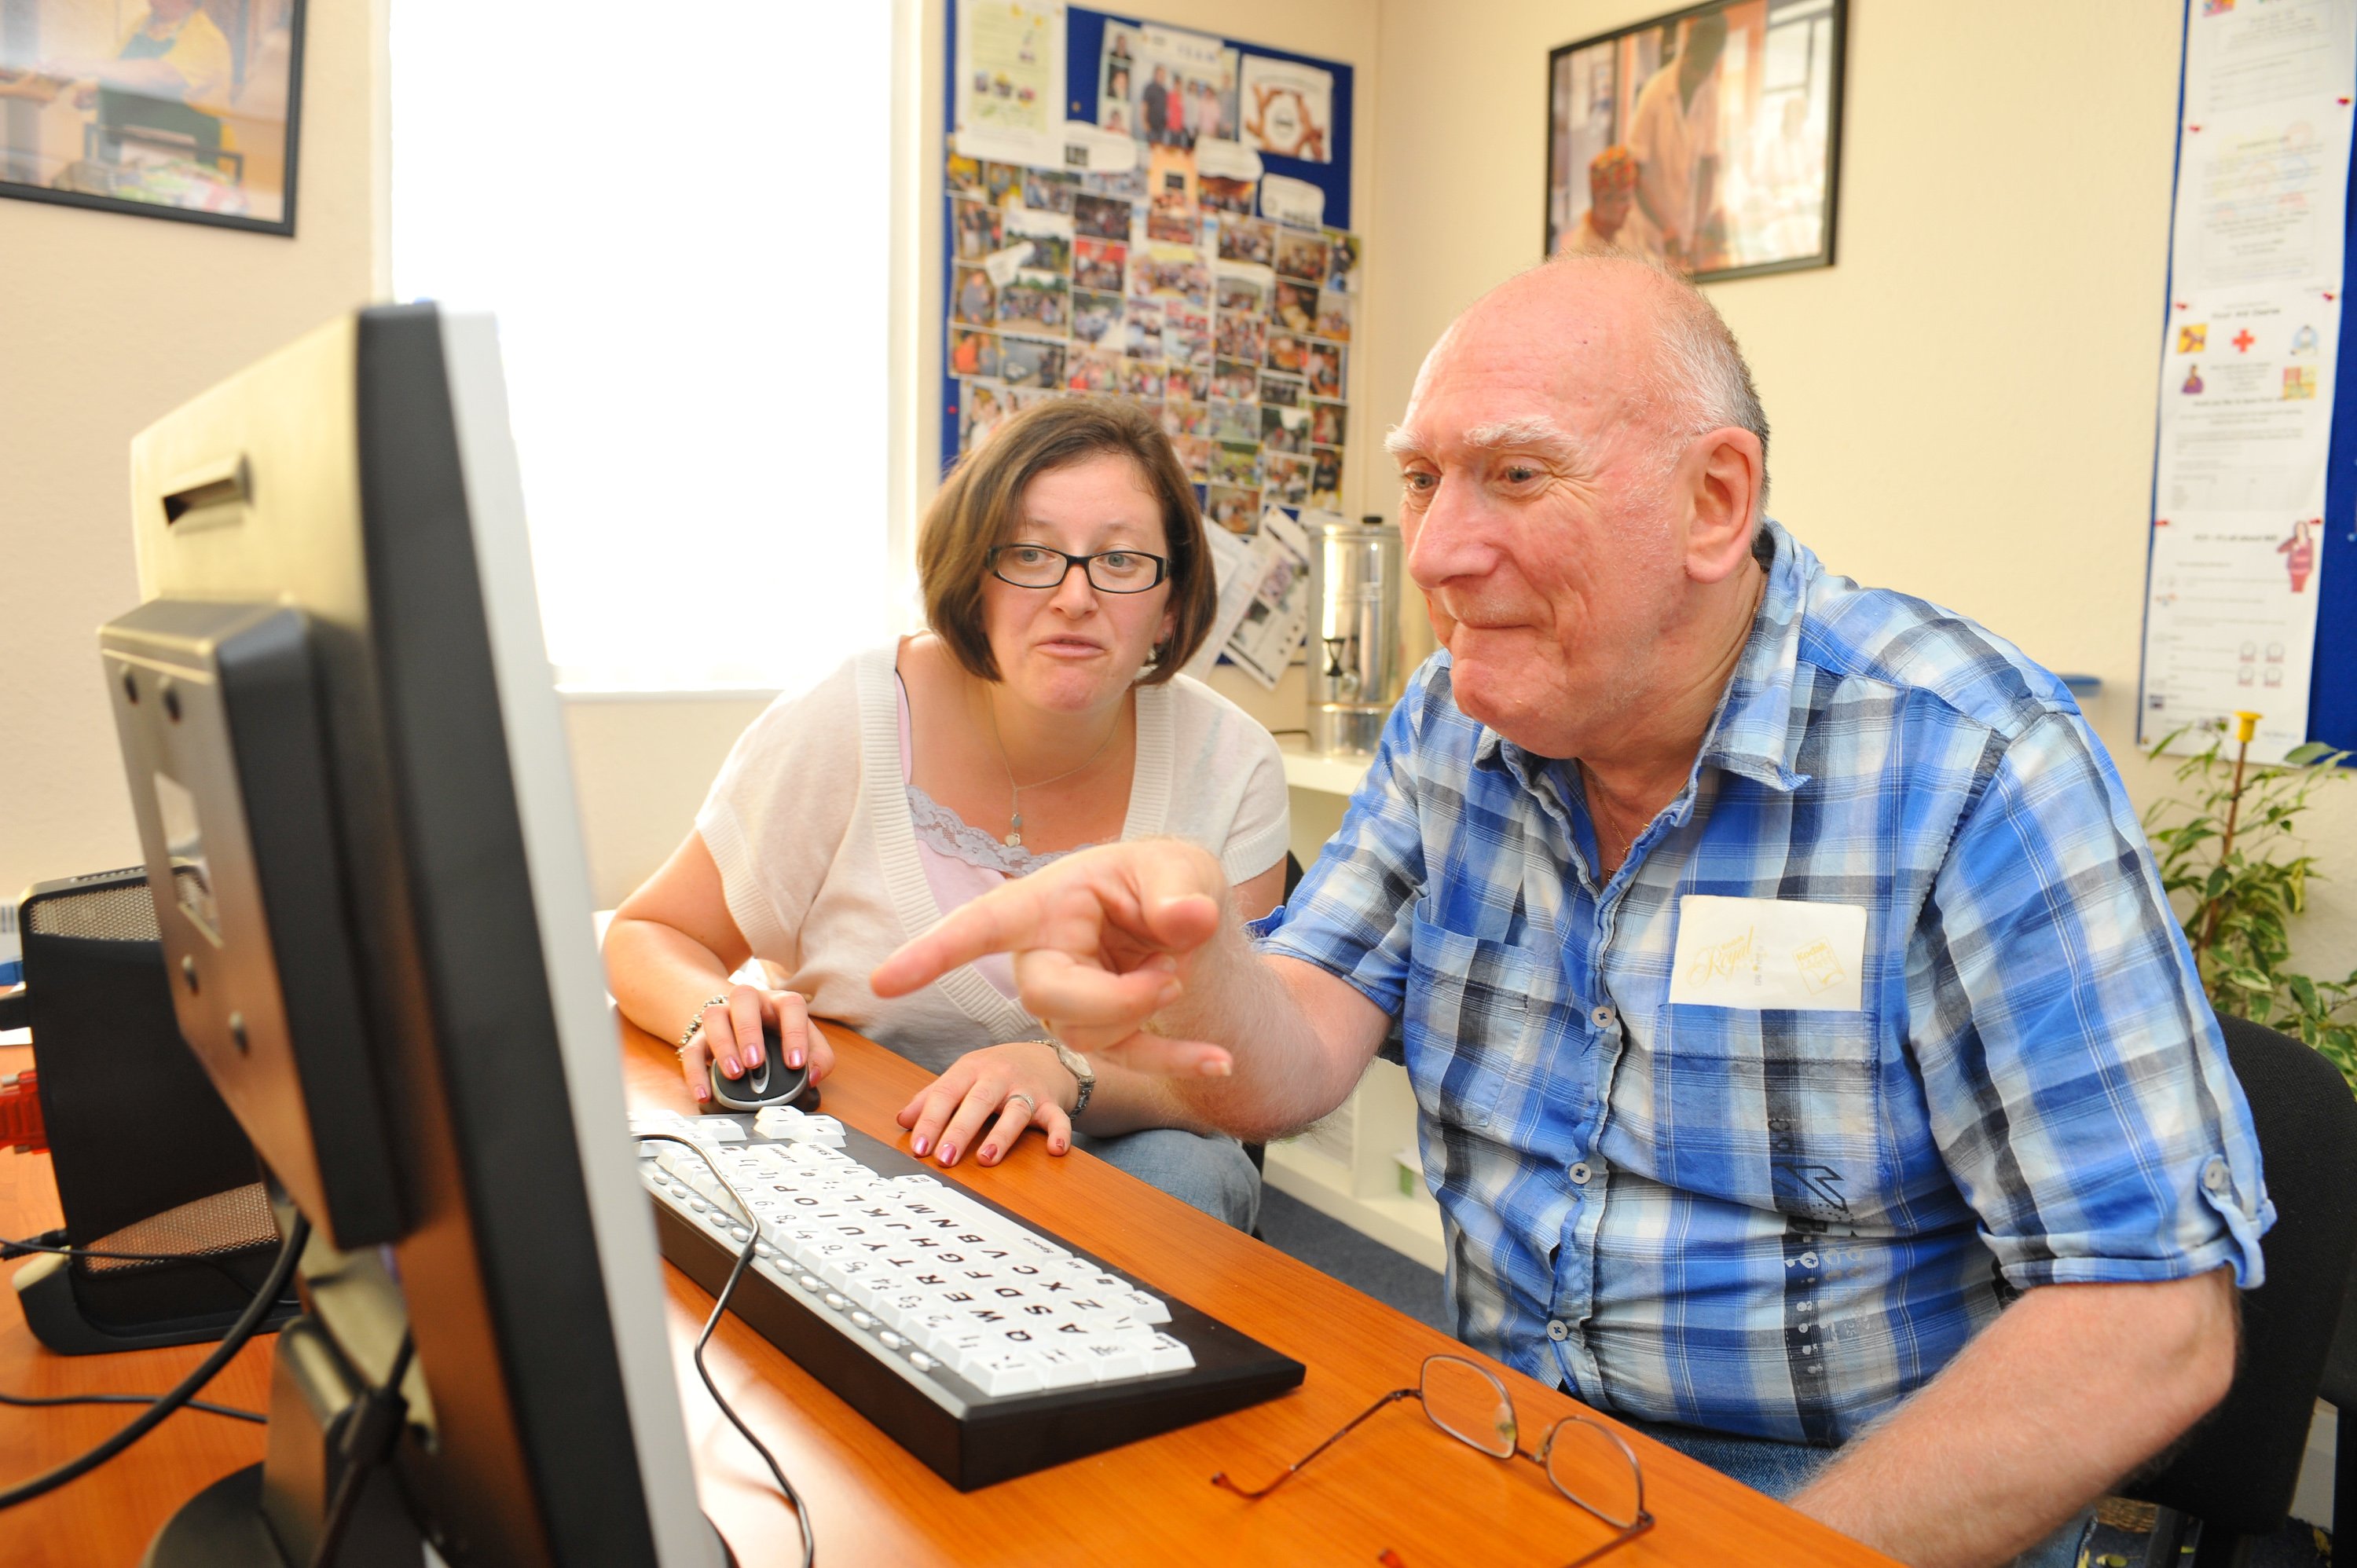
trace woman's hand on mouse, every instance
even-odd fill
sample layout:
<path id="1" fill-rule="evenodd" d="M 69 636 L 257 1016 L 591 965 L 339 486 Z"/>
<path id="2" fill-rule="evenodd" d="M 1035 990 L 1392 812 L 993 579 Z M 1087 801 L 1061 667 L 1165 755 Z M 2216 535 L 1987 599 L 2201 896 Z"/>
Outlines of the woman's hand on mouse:
<path id="1" fill-rule="evenodd" d="M 1049 1154 L 1060 1155 L 1070 1150 L 1072 1129 L 1066 1103 L 1077 1096 L 1075 1076 L 1060 1064 L 1052 1047 L 1033 1040 L 983 1047 L 961 1058 L 896 1114 L 898 1123 L 912 1131 L 911 1150 L 920 1159 L 930 1153 L 944 1166 L 953 1165 L 964 1152 L 974 1150 L 977 1164 L 992 1165 L 1003 1161 L 1029 1126 L 1036 1124 L 1046 1133 Z"/>
<path id="2" fill-rule="evenodd" d="M 730 985 L 726 1001 L 714 1003 L 702 1013 L 703 1029 L 678 1053 L 683 1075 L 692 1096 L 701 1104 L 711 1098 L 706 1067 L 716 1061 L 722 1076 L 733 1079 L 759 1065 L 766 1054 L 765 1026 L 775 1031 L 785 1067 L 791 1069 L 808 1065 L 810 1081 L 816 1083 L 832 1072 L 835 1058 L 823 1033 L 810 1022 L 805 997 L 792 991 L 768 991 L 748 984 Z"/>

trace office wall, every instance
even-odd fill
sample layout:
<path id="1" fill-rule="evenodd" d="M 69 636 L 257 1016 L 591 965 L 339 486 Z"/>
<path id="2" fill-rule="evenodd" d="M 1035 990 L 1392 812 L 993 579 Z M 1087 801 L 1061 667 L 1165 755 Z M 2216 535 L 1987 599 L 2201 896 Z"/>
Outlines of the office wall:
<path id="1" fill-rule="evenodd" d="M 947 0 L 901 0 L 896 7 L 895 223 L 915 247 L 895 256 L 891 292 L 894 455 L 887 498 L 899 597 L 911 598 L 908 573 L 916 521 L 935 486 L 940 363 L 940 204 L 943 129 L 941 101 Z M 758 699 L 712 693 L 662 700 L 577 693 L 566 704 L 596 899 L 609 908 L 657 867 L 692 825 L 694 811 L 735 736 L 760 706 Z M 1356 67 L 1357 134 L 1352 191 L 1353 224 L 1368 240 L 1366 313 L 1372 317 L 1385 285 L 1387 237 L 1380 225 L 1375 165 L 1380 0 L 1142 0 L 1104 7 L 1151 20 L 1349 62 Z M 1351 394 L 1365 408 L 1346 475 L 1346 510 L 1389 510 L 1385 486 L 1367 482 L 1382 456 L 1367 435 L 1383 421 L 1364 361 L 1353 355 Z M 1222 670 L 1212 684 L 1272 727 L 1299 726 L 1304 718 L 1301 680 L 1294 673 L 1267 694 L 1234 670 Z"/>
<path id="2" fill-rule="evenodd" d="M 381 197 L 377 75 L 382 0 L 311 5 L 307 23 L 296 237 L 284 238 L 15 200 L 0 200 L 0 897 L 13 898 L 28 882 L 135 862 L 137 850 L 113 725 L 99 680 L 95 628 L 136 603 L 127 496 L 129 441 L 137 430 L 222 376 L 371 295 Z"/>
<path id="3" fill-rule="evenodd" d="M 2171 168 L 2180 7 L 2153 0 L 1986 0 L 1972 5 L 1852 0 L 1836 266 L 1716 285 L 1708 291 L 1747 349 L 1773 427 L 1774 512 L 1833 567 L 1867 583 L 1901 587 L 1975 617 L 2055 670 L 2100 675 L 2105 689 L 2087 708 L 2140 805 L 2168 787 L 2167 772 L 2136 755 L 2134 717 Z M 1668 0 L 1386 0 L 1380 54 L 1414 64 L 1378 102 L 1375 208 L 1385 215 L 1382 279 L 1367 335 L 1364 433 L 1399 417 L 1423 352 L 1453 315 L 1489 286 L 1540 258 L 1549 48 L 1672 9 Z M 2308 969 L 2341 974 L 2357 962 L 2357 779 L 2317 811 L 2311 843 L 2335 879 L 2319 886 L 2294 951 Z"/>

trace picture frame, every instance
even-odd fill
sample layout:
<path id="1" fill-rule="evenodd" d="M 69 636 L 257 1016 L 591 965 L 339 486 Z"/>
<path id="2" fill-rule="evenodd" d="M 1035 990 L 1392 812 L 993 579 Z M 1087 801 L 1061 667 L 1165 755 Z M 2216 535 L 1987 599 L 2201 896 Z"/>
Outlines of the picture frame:
<path id="1" fill-rule="evenodd" d="M 1548 63 L 1548 148 L 1544 252 L 1621 249 L 1663 259 L 1699 284 L 1834 264 L 1848 0 L 1706 0 L 1698 4 L 1553 49 Z"/>
<path id="2" fill-rule="evenodd" d="M 0 196 L 292 237 L 295 232 L 305 0 L 21 0 L 0 10 Z"/>

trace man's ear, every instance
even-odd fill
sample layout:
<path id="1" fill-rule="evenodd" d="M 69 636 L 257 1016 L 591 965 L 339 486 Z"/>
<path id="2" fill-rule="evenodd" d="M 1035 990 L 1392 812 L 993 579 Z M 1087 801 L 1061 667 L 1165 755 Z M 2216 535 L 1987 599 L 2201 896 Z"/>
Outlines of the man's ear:
<path id="1" fill-rule="evenodd" d="M 1686 566 L 1689 576 L 1699 583 L 1717 583 L 1737 571 L 1749 555 L 1752 526 L 1764 474 L 1764 455 L 1759 438 L 1749 431 L 1726 426 L 1696 438 L 1688 449 L 1684 467 L 1688 477 L 1686 494 L 1690 509 L 1686 542 Z"/>

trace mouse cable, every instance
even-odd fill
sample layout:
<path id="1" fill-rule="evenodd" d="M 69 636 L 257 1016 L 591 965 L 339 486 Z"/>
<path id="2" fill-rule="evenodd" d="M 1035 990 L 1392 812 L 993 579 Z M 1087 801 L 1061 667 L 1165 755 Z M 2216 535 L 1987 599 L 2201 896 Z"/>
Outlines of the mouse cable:
<path id="1" fill-rule="evenodd" d="M 401 1391 L 414 1355 L 414 1331 L 405 1330 L 384 1381 L 369 1388 L 342 1423 L 335 1443 L 344 1466 L 310 1561 L 310 1568 L 328 1568 L 354 1516 L 368 1477 L 388 1460 L 406 1426 L 407 1402 Z"/>
<path id="2" fill-rule="evenodd" d="M 152 1405 L 166 1396 L 131 1393 L 101 1393 L 48 1396 L 16 1395 L 0 1391 L 0 1406 L 34 1408 L 84 1404 L 127 1404 Z M 268 1418 L 264 1413 L 191 1398 L 181 1408 L 265 1425 Z"/>
<path id="3" fill-rule="evenodd" d="M 756 1436 L 718 1390 L 705 1362 L 705 1351 L 740 1280 L 754 1259 L 760 1239 L 760 1225 L 748 1204 L 706 1150 L 691 1139 L 670 1133 L 652 1133 L 637 1134 L 639 1144 L 660 1142 L 675 1144 L 694 1151 L 724 1189 L 749 1229 L 749 1234 L 696 1340 L 692 1360 L 710 1395 L 724 1415 L 762 1458 L 777 1485 L 796 1512 L 802 1541 L 802 1568 L 813 1568 L 816 1544 L 809 1508 L 782 1470 L 770 1450 Z"/>
<path id="4" fill-rule="evenodd" d="M 298 1214 L 270 1275 L 243 1314 L 205 1359 L 137 1418 L 81 1455 L 0 1493 L 0 1509 L 5 1509 L 44 1495 L 76 1479 L 123 1452 L 186 1404 L 254 1337 L 293 1273 L 312 1230 L 308 1219 Z"/>

